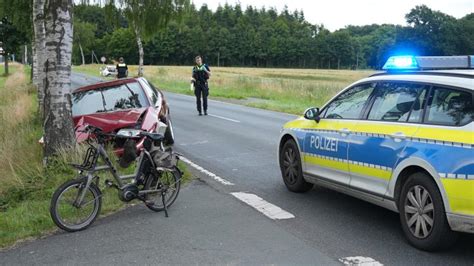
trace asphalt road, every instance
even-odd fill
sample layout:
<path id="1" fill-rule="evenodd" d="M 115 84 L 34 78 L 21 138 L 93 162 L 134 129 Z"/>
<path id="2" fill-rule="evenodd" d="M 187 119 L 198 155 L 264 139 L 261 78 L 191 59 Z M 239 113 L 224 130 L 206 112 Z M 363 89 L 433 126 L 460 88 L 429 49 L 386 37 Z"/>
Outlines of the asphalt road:
<path id="1" fill-rule="evenodd" d="M 195 110 L 194 97 L 165 93 L 170 104 L 176 140 L 175 149 L 185 155 L 190 161 L 207 170 L 195 171 L 201 181 L 195 181 L 185 188 L 170 212 L 170 218 L 166 218 L 161 214 L 151 213 L 141 206 L 133 207 L 112 216 L 100 220 L 86 231 L 73 234 L 59 233 L 0 254 L 0 264 L 86 264 L 164 263 L 173 264 L 312 264 L 324 265 L 337 263 L 340 258 L 355 256 L 370 257 L 386 265 L 474 265 L 474 235 L 463 235 L 457 245 L 447 252 L 429 253 L 416 250 L 404 241 L 397 214 L 354 198 L 322 188 L 316 188 L 306 194 L 297 194 L 287 191 L 281 179 L 277 161 L 278 138 L 281 126 L 295 116 L 214 101 L 209 102 L 209 116 L 198 117 Z M 246 192 L 254 194 L 292 214 L 294 218 L 282 220 L 273 220 L 233 197 L 231 192 Z M 83 75 L 73 75 L 73 85 L 77 87 L 97 80 Z M 225 185 L 215 180 L 216 175 L 235 185 Z"/>

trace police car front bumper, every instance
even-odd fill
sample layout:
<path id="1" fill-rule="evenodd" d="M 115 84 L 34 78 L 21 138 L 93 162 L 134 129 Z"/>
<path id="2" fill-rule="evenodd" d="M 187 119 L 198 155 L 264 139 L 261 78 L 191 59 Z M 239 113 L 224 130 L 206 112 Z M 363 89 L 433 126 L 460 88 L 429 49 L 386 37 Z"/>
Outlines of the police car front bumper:
<path id="1" fill-rule="evenodd" d="M 464 232 L 474 234 L 474 216 L 470 216 L 464 215 L 455 214 L 447 213 L 447 216 L 448 222 L 450 226 L 453 231 Z"/>

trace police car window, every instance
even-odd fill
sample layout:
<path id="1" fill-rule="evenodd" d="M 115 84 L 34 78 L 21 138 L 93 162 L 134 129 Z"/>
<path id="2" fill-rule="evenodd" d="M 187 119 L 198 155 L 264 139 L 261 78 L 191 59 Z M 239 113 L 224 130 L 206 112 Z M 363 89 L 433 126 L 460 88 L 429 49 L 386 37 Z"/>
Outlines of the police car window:
<path id="1" fill-rule="evenodd" d="M 377 88 L 377 93 L 372 107 L 369 113 L 368 119 L 371 120 L 389 121 L 398 122 L 407 122 L 410 111 L 421 89 L 423 89 L 424 85 L 390 82 L 383 82 Z"/>
<path id="2" fill-rule="evenodd" d="M 353 87 L 347 90 L 331 102 L 327 107 L 325 111 L 325 118 L 332 119 L 355 119 L 359 118 L 362 110 L 367 101 L 367 100 L 374 89 L 376 83 L 371 83 L 367 84 L 364 84 Z"/>
<path id="3" fill-rule="evenodd" d="M 474 119 L 473 95 L 469 92 L 452 89 L 438 87 L 434 87 L 431 93 L 431 103 L 429 107 L 426 122 L 429 123 L 456 126 L 466 125 Z"/>
<path id="4" fill-rule="evenodd" d="M 417 98 L 417 99 L 413 105 L 408 121 L 411 122 L 421 122 L 422 120 L 422 116 L 424 107 L 427 100 L 428 87 L 422 90 L 422 91 Z"/>

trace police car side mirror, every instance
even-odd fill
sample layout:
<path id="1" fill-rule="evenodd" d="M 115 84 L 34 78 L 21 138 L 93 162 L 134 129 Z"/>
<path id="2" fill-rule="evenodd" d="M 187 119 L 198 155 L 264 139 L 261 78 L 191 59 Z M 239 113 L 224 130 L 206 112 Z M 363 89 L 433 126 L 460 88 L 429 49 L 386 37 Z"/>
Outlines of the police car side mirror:
<path id="1" fill-rule="evenodd" d="M 320 119 L 320 112 L 319 108 L 317 108 L 311 107 L 313 108 L 308 108 L 304 113 L 304 118 L 309 120 L 313 120 L 319 123 Z"/>

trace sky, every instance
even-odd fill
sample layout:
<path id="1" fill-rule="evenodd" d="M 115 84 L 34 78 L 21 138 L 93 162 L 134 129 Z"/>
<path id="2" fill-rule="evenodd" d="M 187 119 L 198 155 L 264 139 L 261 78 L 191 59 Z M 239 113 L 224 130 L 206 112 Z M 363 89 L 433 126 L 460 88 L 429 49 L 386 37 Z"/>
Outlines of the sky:
<path id="1" fill-rule="evenodd" d="M 324 24 L 326 28 L 332 31 L 345 27 L 347 25 L 355 25 L 382 24 L 384 23 L 406 25 L 405 16 L 411 9 L 417 5 L 426 4 L 430 9 L 441 11 L 457 18 L 461 18 L 467 14 L 474 12 L 474 0 L 271 0 L 191 0 L 198 8 L 203 4 L 207 4 L 213 11 L 220 5 L 228 4 L 233 5 L 240 3 L 244 9 L 249 5 L 268 8 L 273 7 L 281 11 L 286 4 L 290 11 L 296 10 L 303 10 L 307 21 L 313 24 Z"/>

